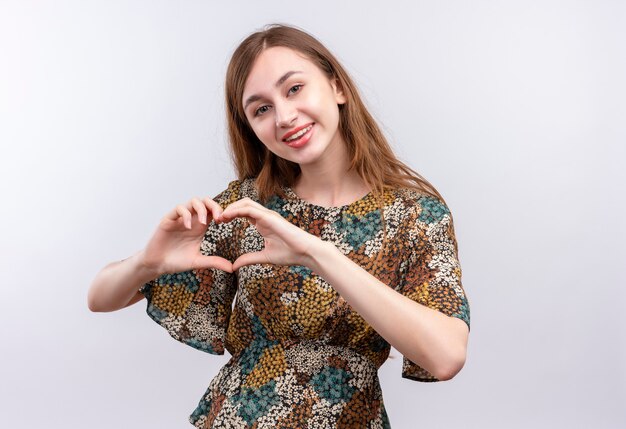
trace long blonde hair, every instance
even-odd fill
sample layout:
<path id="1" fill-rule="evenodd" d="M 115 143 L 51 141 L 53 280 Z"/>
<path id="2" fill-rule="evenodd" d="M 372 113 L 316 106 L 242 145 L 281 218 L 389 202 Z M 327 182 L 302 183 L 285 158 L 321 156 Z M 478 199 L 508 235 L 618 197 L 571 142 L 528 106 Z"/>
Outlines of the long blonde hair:
<path id="1" fill-rule="evenodd" d="M 242 101 L 245 82 L 256 59 L 263 50 L 272 47 L 286 47 L 303 54 L 319 67 L 331 79 L 335 79 L 346 97 L 346 103 L 339 106 L 339 130 L 347 146 L 350 159 L 350 168 L 355 170 L 370 188 L 377 199 L 381 197 L 384 190 L 405 187 L 415 189 L 444 201 L 438 191 L 423 177 L 398 159 L 375 121 L 366 108 L 352 79 L 339 62 L 324 45 L 307 33 L 295 27 L 273 24 L 247 37 L 234 51 L 227 70 L 225 87 L 227 120 L 232 157 L 239 179 L 255 178 L 260 201 L 265 201 L 273 194 L 284 196 L 281 186 L 292 186 L 300 173 L 300 165 L 276 156 L 264 146 L 254 133 L 246 118 Z"/>

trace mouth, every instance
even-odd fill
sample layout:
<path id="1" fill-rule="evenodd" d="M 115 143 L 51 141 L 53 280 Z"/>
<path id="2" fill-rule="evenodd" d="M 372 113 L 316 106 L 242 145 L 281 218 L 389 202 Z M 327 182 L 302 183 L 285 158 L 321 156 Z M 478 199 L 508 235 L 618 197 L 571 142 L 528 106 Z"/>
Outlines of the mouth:
<path id="1" fill-rule="evenodd" d="M 309 123 L 293 130 L 287 133 L 283 136 L 282 141 L 290 146 L 295 147 L 299 147 L 306 143 L 310 137 L 310 133 L 315 123 Z"/>

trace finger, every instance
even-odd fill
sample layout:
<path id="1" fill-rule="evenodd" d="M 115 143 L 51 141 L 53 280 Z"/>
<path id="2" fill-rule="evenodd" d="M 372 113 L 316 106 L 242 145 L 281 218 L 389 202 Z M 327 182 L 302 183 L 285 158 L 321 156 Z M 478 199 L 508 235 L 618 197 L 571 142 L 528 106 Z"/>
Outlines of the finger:
<path id="1" fill-rule="evenodd" d="M 235 207 L 233 208 L 244 206 L 253 206 L 259 208 L 265 208 L 265 207 L 253 200 L 248 197 L 247 197 L 240 199 L 228 205 L 230 206 L 227 207 Z"/>
<path id="2" fill-rule="evenodd" d="M 203 201 L 204 205 L 208 208 L 211 213 L 212 218 L 216 220 L 218 219 L 223 211 L 222 207 L 215 201 L 210 198 L 207 197 L 203 199 Z"/>
<path id="3" fill-rule="evenodd" d="M 237 217 L 245 217 L 252 221 L 255 221 L 261 218 L 265 215 L 267 215 L 268 210 L 264 208 L 260 208 L 253 205 L 243 205 L 237 206 L 229 205 L 224 211 L 221 215 L 220 219 L 227 222 Z"/>
<path id="4" fill-rule="evenodd" d="M 176 209 L 177 213 L 183 218 L 183 222 L 186 228 L 189 229 L 192 227 L 191 222 L 192 215 L 188 208 L 184 206 L 180 205 L 178 205 Z"/>
<path id="5" fill-rule="evenodd" d="M 242 207 L 255 207 L 262 210 L 266 210 L 264 206 L 261 205 L 247 197 L 245 197 L 230 204 L 222 211 L 233 210 L 238 209 Z"/>
<path id="6" fill-rule="evenodd" d="M 256 252 L 246 253 L 242 255 L 234 261 L 232 265 L 233 271 L 236 271 L 243 266 L 251 265 L 256 264 L 270 264 L 272 263 L 264 252 Z"/>
<path id="7" fill-rule="evenodd" d="M 231 273 L 233 272 L 233 267 L 231 262 L 221 257 L 215 256 L 209 256 L 201 255 L 194 261 L 193 265 L 193 269 L 215 268 Z"/>
<path id="8" fill-rule="evenodd" d="M 193 197 L 190 202 L 193 208 L 196 212 L 198 214 L 198 218 L 201 223 L 205 225 L 207 224 L 207 210 L 205 206 L 202 201 L 201 201 L 197 198 Z"/>
<path id="9" fill-rule="evenodd" d="M 191 228 L 191 216 L 192 218 L 190 211 L 186 207 L 182 205 L 178 205 L 171 211 L 166 215 L 167 219 L 175 221 L 179 218 L 182 218 L 185 226 L 189 229 Z"/>

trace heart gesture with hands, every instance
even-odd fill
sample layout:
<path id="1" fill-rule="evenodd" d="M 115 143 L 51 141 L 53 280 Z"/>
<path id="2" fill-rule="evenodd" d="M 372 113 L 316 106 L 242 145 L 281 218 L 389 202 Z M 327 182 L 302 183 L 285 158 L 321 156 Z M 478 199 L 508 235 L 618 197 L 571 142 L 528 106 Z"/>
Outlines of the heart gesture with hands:
<path id="1" fill-rule="evenodd" d="M 216 222 L 228 222 L 239 217 L 246 218 L 264 238 L 265 248 L 261 251 L 244 254 L 234 261 L 232 267 L 234 271 L 245 265 L 257 264 L 300 265 L 311 267 L 310 251 L 312 246 L 321 241 L 318 237 L 310 234 L 285 219 L 278 213 L 267 208 L 248 198 L 244 198 L 231 204 L 216 218 Z"/>
<path id="2" fill-rule="evenodd" d="M 144 265 L 160 274 L 182 272 L 190 269 L 215 268 L 229 272 L 233 271 L 232 263 L 224 258 L 216 256 L 205 256 L 200 253 L 200 247 L 210 221 L 219 217 L 223 210 L 218 203 L 208 197 L 201 200 L 195 197 L 183 205 L 179 205 L 162 218 L 157 229 L 148 243 L 144 251 Z"/>

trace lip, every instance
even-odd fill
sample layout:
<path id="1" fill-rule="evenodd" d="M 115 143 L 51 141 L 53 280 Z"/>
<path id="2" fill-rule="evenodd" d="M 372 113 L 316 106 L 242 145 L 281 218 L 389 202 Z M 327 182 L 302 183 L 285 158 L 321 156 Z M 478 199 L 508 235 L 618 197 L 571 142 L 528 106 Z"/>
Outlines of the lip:
<path id="1" fill-rule="evenodd" d="M 314 125 L 314 123 L 312 121 L 311 123 L 305 124 L 292 130 L 288 132 L 282 137 L 282 141 L 286 143 L 286 139 L 287 139 L 298 132 L 310 126 Z"/>

